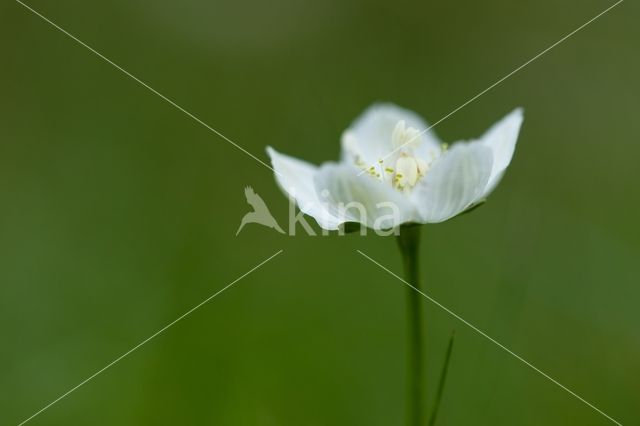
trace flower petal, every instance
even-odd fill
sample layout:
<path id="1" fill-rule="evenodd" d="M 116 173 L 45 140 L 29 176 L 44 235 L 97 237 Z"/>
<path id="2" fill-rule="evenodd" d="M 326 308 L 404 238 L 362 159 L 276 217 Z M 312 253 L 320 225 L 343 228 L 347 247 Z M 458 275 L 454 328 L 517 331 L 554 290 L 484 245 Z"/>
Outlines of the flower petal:
<path id="1" fill-rule="evenodd" d="M 502 177 L 513 156 L 520 128 L 523 121 L 523 112 L 522 108 L 517 108 L 494 125 L 481 137 L 480 141 L 491 148 L 493 152 L 493 166 L 492 173 L 484 193 L 485 196 L 492 192 Z"/>
<path id="2" fill-rule="evenodd" d="M 275 171 L 275 177 L 281 189 L 287 194 L 295 200 L 299 209 L 306 214 L 313 217 L 322 228 L 329 230 L 336 230 L 342 222 L 336 217 L 329 213 L 317 196 L 314 184 L 314 177 L 320 168 L 304 161 L 279 153 L 271 147 L 267 147 L 267 152 L 271 159 L 272 165 Z"/>
<path id="3" fill-rule="evenodd" d="M 387 182 L 383 182 L 369 175 L 358 175 L 350 165 L 342 163 L 324 163 L 315 177 L 316 191 L 327 204 L 329 212 L 344 222 L 359 222 L 372 229 L 390 229 L 402 223 L 414 221 L 417 217 L 417 212 L 408 197 L 392 188 Z"/>
<path id="4" fill-rule="evenodd" d="M 441 222 L 457 215 L 470 207 L 479 201 L 483 195 L 492 172 L 493 157 L 491 148 L 477 141 L 472 143 L 458 143 L 441 155 L 423 179 L 414 189 L 412 196 L 423 223 L 434 223 Z"/>
<path id="5" fill-rule="evenodd" d="M 342 135 L 342 159 L 351 162 L 359 160 L 367 166 L 376 164 L 378 160 L 385 158 L 397 148 L 392 145 L 392 134 L 399 121 L 404 120 L 407 126 L 417 129 L 421 132 L 427 129 L 428 125 L 420 116 L 413 112 L 390 103 L 377 103 L 365 110 Z M 425 152 L 439 147 L 440 143 L 432 131 L 428 131 L 421 135 L 417 147 Z M 388 160 L 391 165 L 395 161 L 395 157 Z"/>

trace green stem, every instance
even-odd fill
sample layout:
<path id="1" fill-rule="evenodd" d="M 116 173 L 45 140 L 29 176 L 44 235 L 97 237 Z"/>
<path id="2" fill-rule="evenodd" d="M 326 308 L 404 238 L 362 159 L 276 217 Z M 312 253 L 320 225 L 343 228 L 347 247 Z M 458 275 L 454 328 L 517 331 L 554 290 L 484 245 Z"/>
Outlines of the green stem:
<path id="1" fill-rule="evenodd" d="M 407 426 L 424 426 L 426 422 L 426 378 L 424 372 L 424 367 L 423 314 L 421 296 L 415 289 L 421 290 L 419 278 L 418 253 L 420 234 L 420 226 L 410 226 L 401 226 L 398 243 L 403 259 L 405 278 L 408 283 L 416 289 L 407 286 L 407 325 L 408 329 L 407 348 Z"/>
<path id="2" fill-rule="evenodd" d="M 455 331 L 453 331 L 450 338 L 444 362 L 439 381 L 438 388 L 436 396 L 429 423 L 429 426 L 435 426 L 440 404 L 442 399 L 445 384 L 453 346 L 455 334 Z"/>

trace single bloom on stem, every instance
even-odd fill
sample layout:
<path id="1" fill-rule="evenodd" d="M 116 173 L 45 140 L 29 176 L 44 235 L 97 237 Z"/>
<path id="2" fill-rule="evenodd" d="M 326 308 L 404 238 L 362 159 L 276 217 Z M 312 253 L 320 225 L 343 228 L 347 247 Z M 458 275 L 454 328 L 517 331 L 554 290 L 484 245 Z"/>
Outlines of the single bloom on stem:
<path id="1" fill-rule="evenodd" d="M 326 230 L 336 230 L 348 222 L 356 222 L 377 230 L 398 230 L 397 239 L 403 260 L 407 287 L 407 371 L 406 414 L 407 426 L 427 426 L 427 384 L 424 359 L 426 351 L 419 261 L 420 227 L 405 225 L 415 223 L 438 223 L 451 218 L 481 203 L 493 190 L 499 182 L 512 158 L 523 117 L 522 109 L 518 108 L 496 123 L 479 138 L 471 141 L 462 141 L 449 145 L 440 142 L 424 120 L 410 111 L 391 104 L 375 104 L 366 110 L 343 134 L 341 140 L 341 158 L 339 162 L 329 162 L 316 166 L 267 148 L 279 186 L 294 200 L 302 212 L 315 218 L 319 225 Z M 429 426 L 435 425 L 451 353 L 451 339 L 431 415 Z M 391 207 L 395 214 L 388 215 L 388 209 L 380 206 Z"/>
<path id="2" fill-rule="evenodd" d="M 372 229 L 390 229 L 406 223 L 438 223 L 451 218 L 482 202 L 498 184 L 512 158 L 523 117 L 523 109 L 517 108 L 492 126 L 479 139 L 456 142 L 450 146 L 441 142 L 423 119 L 413 112 L 389 103 L 371 105 L 342 135 L 340 162 L 328 162 L 319 166 L 279 153 L 271 147 L 267 147 L 279 186 L 294 199 L 301 211 L 315 219 L 322 228 L 335 231 L 348 222 L 358 222 Z M 386 203 L 393 206 L 395 214 L 389 216 L 389 210 L 380 207 Z M 344 209 L 355 202 L 361 209 Z"/>

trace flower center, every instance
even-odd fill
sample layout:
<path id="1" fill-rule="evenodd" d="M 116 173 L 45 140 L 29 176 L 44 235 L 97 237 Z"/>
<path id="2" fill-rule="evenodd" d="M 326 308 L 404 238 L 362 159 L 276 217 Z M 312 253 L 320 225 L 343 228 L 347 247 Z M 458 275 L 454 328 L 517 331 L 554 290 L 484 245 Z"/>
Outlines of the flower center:
<path id="1" fill-rule="evenodd" d="M 420 142 L 420 130 L 406 125 L 405 120 L 400 120 L 396 125 L 391 135 L 391 141 L 394 150 L 398 150 L 399 154 L 392 167 L 386 164 L 384 159 L 379 159 L 376 165 L 372 165 L 368 166 L 360 160 L 356 160 L 357 165 L 367 172 L 370 175 L 381 181 L 385 181 L 389 178 L 393 187 L 400 191 L 408 191 L 412 189 L 423 176 L 427 173 L 430 163 L 414 154 L 414 149 L 417 148 Z"/>
<path id="2" fill-rule="evenodd" d="M 395 173 L 393 177 L 393 186 L 400 191 L 409 190 L 414 187 L 419 180 L 421 178 L 425 175 L 428 169 L 428 165 L 426 161 L 413 155 L 402 152 L 396 162 Z"/>
<path id="3" fill-rule="evenodd" d="M 407 127 L 405 120 L 400 120 L 396 125 L 391 135 L 392 143 L 395 149 L 401 148 L 405 148 L 410 149 L 415 148 L 419 143 L 420 136 L 420 132 L 418 129 L 411 127 Z"/>
<path id="4" fill-rule="evenodd" d="M 400 154 L 396 161 L 394 174 L 392 183 L 395 188 L 401 191 L 410 190 L 426 172 L 428 167 L 426 161 L 414 155 L 413 150 L 418 146 L 420 138 L 420 130 L 406 125 L 405 120 L 400 120 L 395 127 L 391 137 L 393 146 L 397 149 L 400 149 Z"/>

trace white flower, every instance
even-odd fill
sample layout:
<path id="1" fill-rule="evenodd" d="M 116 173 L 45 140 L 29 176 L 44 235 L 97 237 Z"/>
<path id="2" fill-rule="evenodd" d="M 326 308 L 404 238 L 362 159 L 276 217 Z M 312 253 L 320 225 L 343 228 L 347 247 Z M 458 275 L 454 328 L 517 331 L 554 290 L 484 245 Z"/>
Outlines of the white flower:
<path id="1" fill-rule="evenodd" d="M 342 135 L 342 151 L 340 163 L 330 162 L 317 166 L 277 152 L 272 147 L 267 147 L 279 186 L 295 201 L 301 211 L 315 219 L 322 228 L 336 231 L 344 222 L 359 222 L 373 229 L 388 229 L 404 223 L 438 223 L 453 217 L 483 201 L 499 182 L 512 158 L 523 117 L 522 109 L 518 108 L 496 123 L 477 140 L 458 142 L 449 147 L 439 141 L 433 132 L 423 132 L 429 127 L 417 114 L 392 104 L 375 104 L 366 110 Z M 361 210 L 344 207 L 361 205 Z M 390 205 L 395 214 L 389 216 L 389 210 Z"/>

